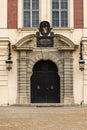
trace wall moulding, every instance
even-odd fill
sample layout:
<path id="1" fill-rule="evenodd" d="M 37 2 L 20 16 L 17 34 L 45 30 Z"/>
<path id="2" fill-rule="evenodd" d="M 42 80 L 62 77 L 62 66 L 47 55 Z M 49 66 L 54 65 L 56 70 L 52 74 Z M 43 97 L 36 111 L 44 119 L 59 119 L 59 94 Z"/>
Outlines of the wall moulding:
<path id="1" fill-rule="evenodd" d="M 87 37 L 82 37 L 81 40 L 82 42 L 87 41 Z"/>

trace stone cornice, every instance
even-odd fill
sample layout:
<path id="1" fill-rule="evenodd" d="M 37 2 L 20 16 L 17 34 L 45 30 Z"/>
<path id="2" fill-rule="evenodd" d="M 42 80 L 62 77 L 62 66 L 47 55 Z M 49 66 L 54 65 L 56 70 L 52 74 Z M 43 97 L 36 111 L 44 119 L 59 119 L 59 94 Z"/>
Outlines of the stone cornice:
<path id="1" fill-rule="evenodd" d="M 83 37 L 82 36 L 81 41 L 87 41 L 87 37 Z"/>
<path id="2" fill-rule="evenodd" d="M 1 41 L 5 42 L 9 42 L 10 41 L 9 37 L 0 37 L 0 42 L 3 42 Z"/>

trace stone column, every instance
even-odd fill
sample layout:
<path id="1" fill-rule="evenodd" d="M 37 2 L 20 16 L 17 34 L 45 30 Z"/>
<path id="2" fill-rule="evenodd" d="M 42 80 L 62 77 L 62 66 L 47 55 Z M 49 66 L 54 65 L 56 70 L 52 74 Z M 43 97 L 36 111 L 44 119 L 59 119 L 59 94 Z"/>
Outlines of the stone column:
<path id="1" fill-rule="evenodd" d="M 71 58 L 65 58 L 64 61 L 64 102 L 65 104 L 69 104 L 73 103 L 73 63 L 72 65 L 73 61 Z"/>
<path id="2" fill-rule="evenodd" d="M 28 102 L 27 95 L 27 66 L 26 53 L 25 51 L 21 51 L 19 54 L 18 61 L 18 101 L 17 102 L 21 104 L 26 104 Z"/>

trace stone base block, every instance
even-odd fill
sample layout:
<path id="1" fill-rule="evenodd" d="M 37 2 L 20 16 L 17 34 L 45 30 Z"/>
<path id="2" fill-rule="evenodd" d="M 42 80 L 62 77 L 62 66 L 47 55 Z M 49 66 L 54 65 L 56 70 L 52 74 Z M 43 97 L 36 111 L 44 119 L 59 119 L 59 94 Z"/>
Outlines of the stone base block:
<path id="1" fill-rule="evenodd" d="M 64 99 L 64 104 L 74 104 L 74 98 L 71 96 L 65 96 Z"/>
<path id="2" fill-rule="evenodd" d="M 28 104 L 29 102 L 28 98 L 26 97 L 18 97 L 17 100 L 17 104 Z"/>

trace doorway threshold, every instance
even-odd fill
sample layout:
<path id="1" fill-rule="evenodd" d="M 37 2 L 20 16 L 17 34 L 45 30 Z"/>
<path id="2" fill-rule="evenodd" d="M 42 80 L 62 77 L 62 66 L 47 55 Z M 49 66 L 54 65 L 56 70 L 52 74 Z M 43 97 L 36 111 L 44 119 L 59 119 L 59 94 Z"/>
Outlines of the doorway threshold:
<path id="1" fill-rule="evenodd" d="M 65 104 L 55 103 L 34 103 L 29 105 L 32 105 L 30 106 L 42 107 L 63 107 L 64 105 Z"/>
<path id="2" fill-rule="evenodd" d="M 66 107 L 79 106 L 78 104 L 71 104 L 57 103 L 32 103 L 28 104 L 15 104 L 11 106 L 15 106 L 26 107 Z"/>

